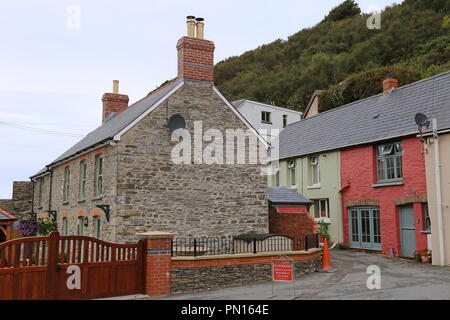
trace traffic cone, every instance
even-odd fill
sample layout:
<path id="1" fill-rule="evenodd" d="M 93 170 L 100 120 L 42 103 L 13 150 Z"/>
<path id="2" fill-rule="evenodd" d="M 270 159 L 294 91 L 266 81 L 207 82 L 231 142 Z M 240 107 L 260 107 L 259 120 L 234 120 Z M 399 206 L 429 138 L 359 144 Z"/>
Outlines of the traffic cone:
<path id="1" fill-rule="evenodd" d="M 330 252 L 329 251 L 328 240 L 326 237 L 324 240 L 324 245 L 322 259 L 322 268 L 320 272 L 329 273 L 334 272 L 337 271 L 332 268 Z"/>

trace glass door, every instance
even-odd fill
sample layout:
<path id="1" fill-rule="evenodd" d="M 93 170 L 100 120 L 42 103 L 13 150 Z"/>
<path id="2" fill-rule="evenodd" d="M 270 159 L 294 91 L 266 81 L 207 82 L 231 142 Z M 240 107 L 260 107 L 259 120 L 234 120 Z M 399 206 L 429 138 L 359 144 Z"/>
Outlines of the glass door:
<path id="1" fill-rule="evenodd" d="M 349 231 L 350 245 L 352 248 L 373 250 L 382 250 L 381 239 L 380 212 L 378 207 L 356 207 L 349 209 Z"/>

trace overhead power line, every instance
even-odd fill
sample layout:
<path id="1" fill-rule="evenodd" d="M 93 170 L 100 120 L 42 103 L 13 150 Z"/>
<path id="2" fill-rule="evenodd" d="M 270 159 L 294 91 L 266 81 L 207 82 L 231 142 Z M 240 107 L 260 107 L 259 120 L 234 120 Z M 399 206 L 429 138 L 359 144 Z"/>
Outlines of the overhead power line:
<path id="1" fill-rule="evenodd" d="M 79 138 L 83 137 L 84 135 L 72 133 L 57 131 L 43 129 L 32 127 L 25 126 L 17 124 L 5 122 L 0 122 L 0 126 L 19 129 L 32 132 L 43 134 L 62 136 L 68 137 Z"/>

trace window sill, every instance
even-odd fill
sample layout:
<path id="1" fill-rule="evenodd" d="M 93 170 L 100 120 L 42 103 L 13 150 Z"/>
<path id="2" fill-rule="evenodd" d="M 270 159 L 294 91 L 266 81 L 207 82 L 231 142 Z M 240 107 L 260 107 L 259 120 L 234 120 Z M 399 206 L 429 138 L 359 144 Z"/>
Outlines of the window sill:
<path id="1" fill-rule="evenodd" d="M 63 205 L 65 206 L 69 205 L 69 202 L 63 202 L 62 206 Z"/>
<path id="2" fill-rule="evenodd" d="M 270 122 L 265 122 L 263 121 L 260 123 L 265 124 L 271 125 L 274 123 Z"/>
<path id="3" fill-rule="evenodd" d="M 321 189 L 321 184 L 316 184 L 314 185 L 308 186 L 307 189 Z"/>
<path id="4" fill-rule="evenodd" d="M 426 230 L 424 230 L 420 232 L 422 233 L 420 234 L 431 234 L 431 231 Z"/>
<path id="5" fill-rule="evenodd" d="M 92 200 L 94 201 L 99 201 L 103 199 L 103 196 L 99 196 L 101 197 L 97 197 Z"/>
<path id="6" fill-rule="evenodd" d="M 86 199 L 82 200 L 79 200 L 78 203 L 85 203 L 86 201 Z"/>
<path id="7" fill-rule="evenodd" d="M 379 182 L 375 184 L 372 185 L 373 188 L 385 187 L 394 186 L 400 186 L 404 185 L 404 181 L 402 180 L 397 180 L 399 181 L 383 182 Z"/>
<path id="8" fill-rule="evenodd" d="M 293 190 L 297 190 L 298 189 L 296 185 L 294 186 L 290 186 L 289 188 Z"/>
<path id="9" fill-rule="evenodd" d="M 331 224 L 331 218 L 314 218 L 314 219 L 316 223 L 323 222 L 327 224 Z"/>

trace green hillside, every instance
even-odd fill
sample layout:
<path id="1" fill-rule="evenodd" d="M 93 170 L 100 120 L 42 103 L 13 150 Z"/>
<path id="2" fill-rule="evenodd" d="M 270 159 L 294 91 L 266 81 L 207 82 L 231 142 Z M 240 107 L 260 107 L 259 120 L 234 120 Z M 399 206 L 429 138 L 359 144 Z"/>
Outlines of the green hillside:
<path id="1" fill-rule="evenodd" d="M 322 89 L 326 91 L 321 107 L 322 111 L 382 92 L 381 84 L 387 72 L 393 72 L 401 86 L 435 74 L 450 70 L 450 0 L 406 0 L 401 4 L 388 7 L 382 12 L 381 29 L 367 29 L 366 22 L 370 15 L 362 14 L 356 2 L 348 0 L 332 10 L 322 21 L 312 28 L 305 29 L 291 36 L 287 41 L 279 40 L 245 53 L 238 57 L 232 57 L 216 64 L 216 84 L 229 100 L 248 99 L 284 106 L 298 110 L 303 110 L 315 90 Z"/>

